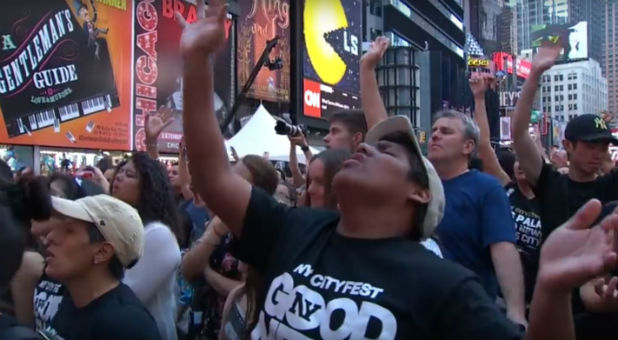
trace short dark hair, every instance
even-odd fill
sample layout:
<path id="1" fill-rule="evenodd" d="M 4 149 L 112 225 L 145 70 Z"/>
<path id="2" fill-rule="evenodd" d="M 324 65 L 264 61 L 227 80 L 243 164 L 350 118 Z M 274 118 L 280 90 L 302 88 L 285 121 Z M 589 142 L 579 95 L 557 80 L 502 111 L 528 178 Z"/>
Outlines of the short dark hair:
<path id="1" fill-rule="evenodd" d="M 425 169 L 421 155 L 417 153 L 416 147 L 410 138 L 408 134 L 401 132 L 395 132 L 380 139 L 386 141 L 388 141 L 403 146 L 406 150 L 410 169 L 407 176 L 409 180 L 418 184 L 424 189 L 429 189 L 429 178 Z M 415 217 L 414 224 L 412 228 L 411 238 L 416 241 L 420 240 L 423 234 L 423 227 L 424 221 L 428 208 L 428 203 L 418 205 Z"/>
<path id="2" fill-rule="evenodd" d="M 61 187 L 66 199 L 72 200 L 76 200 L 88 196 L 93 196 L 105 193 L 101 187 L 86 179 L 82 179 L 79 184 L 75 177 L 71 175 L 66 173 L 56 172 L 49 177 L 48 182 L 50 186 L 52 182 L 57 182 L 61 183 Z"/>
<path id="3" fill-rule="evenodd" d="M 109 269 L 115 279 L 121 280 L 124 276 L 124 269 L 119 259 L 114 255 L 109 263 Z M 98 228 L 92 223 L 87 223 L 87 231 L 89 238 L 91 244 L 99 242 L 104 242 L 105 239 Z"/>
<path id="4" fill-rule="evenodd" d="M 96 167 L 100 169 L 102 173 L 106 172 L 108 169 L 113 168 L 113 162 L 111 158 L 109 157 L 104 157 L 97 162 Z"/>
<path id="5" fill-rule="evenodd" d="M 273 195 L 276 191 L 279 181 L 279 176 L 274 166 L 268 161 L 261 156 L 253 155 L 247 155 L 241 159 L 242 164 L 248 169 L 251 174 L 253 186 L 258 187 L 266 191 L 268 194 Z"/>
<path id="6" fill-rule="evenodd" d="M 352 133 L 361 133 L 364 139 L 366 133 L 368 129 L 365 117 L 363 111 L 359 110 L 341 110 L 333 113 L 329 119 L 329 123 L 340 122 L 344 124 L 348 130 Z"/>
<path id="7" fill-rule="evenodd" d="M 516 155 L 512 152 L 505 148 L 496 150 L 496 155 L 502 169 L 509 177 L 512 181 L 514 178 L 514 165 L 517 160 Z"/>

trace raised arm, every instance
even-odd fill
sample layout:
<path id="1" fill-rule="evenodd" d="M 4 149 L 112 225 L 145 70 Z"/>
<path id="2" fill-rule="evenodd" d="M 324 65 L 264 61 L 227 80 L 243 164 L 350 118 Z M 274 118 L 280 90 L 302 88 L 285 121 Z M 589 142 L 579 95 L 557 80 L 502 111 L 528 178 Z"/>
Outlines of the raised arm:
<path id="1" fill-rule="evenodd" d="M 181 184 L 181 192 L 185 200 L 192 200 L 194 195 L 190 188 L 191 179 L 189 173 L 188 165 L 188 161 L 186 157 L 186 147 L 185 142 L 183 137 L 179 144 L 179 163 L 178 167 L 179 175 L 179 180 Z"/>
<path id="2" fill-rule="evenodd" d="M 533 61 L 531 71 L 528 77 L 524 83 L 520 98 L 518 99 L 512 119 L 512 124 L 511 129 L 514 147 L 519 160 L 520 165 L 525 174 L 528 181 L 532 186 L 535 186 L 540 175 L 543 163 L 542 156 L 539 152 L 535 143 L 529 134 L 528 129 L 530 122 L 531 111 L 535 97 L 542 74 L 553 66 L 562 48 L 560 44 L 545 43 L 539 50 Z"/>
<path id="3" fill-rule="evenodd" d="M 158 159 L 159 155 L 158 146 L 158 139 L 162 131 L 174 121 L 171 109 L 166 107 L 162 107 L 155 113 L 146 115 L 145 128 L 146 142 L 146 146 L 148 154 L 154 159 Z"/>
<path id="4" fill-rule="evenodd" d="M 294 187 L 297 188 L 301 187 L 305 184 L 305 180 L 300 170 L 297 157 L 297 152 L 296 147 L 299 146 L 308 148 L 308 144 L 302 132 L 300 136 L 289 136 L 290 144 L 290 153 L 289 162 L 290 170 L 292 174 L 293 182 Z M 309 162 L 312 156 L 310 151 L 308 151 L 310 158 L 307 158 L 306 157 L 306 161 Z M 304 154 L 307 157 L 307 153 Z"/>
<path id="5" fill-rule="evenodd" d="M 226 227 L 218 217 L 216 217 L 209 222 L 204 233 L 184 255 L 180 267 L 181 274 L 188 280 L 192 280 L 202 275 L 209 262 L 211 255 L 219 244 L 221 239 L 227 232 Z"/>
<path id="6" fill-rule="evenodd" d="M 507 185 L 511 180 L 500 165 L 497 157 L 490 143 L 490 132 L 486 109 L 485 98 L 485 94 L 489 83 L 492 79 L 488 76 L 484 76 L 474 73 L 470 81 L 470 87 L 474 97 L 475 108 L 474 119 L 480 130 L 479 151 L 478 155 L 483 163 L 483 171 L 497 178 L 503 186 Z"/>
<path id="7" fill-rule="evenodd" d="M 226 8 L 221 0 L 210 0 L 208 10 L 204 10 L 205 6 L 203 0 L 198 0 L 197 5 L 198 20 L 189 25 L 180 14 L 176 12 L 176 19 L 184 29 L 179 44 L 184 59 L 183 88 L 184 110 L 184 130 L 194 187 L 201 196 L 211 211 L 221 219 L 235 235 L 240 236 L 251 194 L 250 184 L 232 172 L 224 145 L 224 141 L 219 128 L 214 109 L 213 88 L 213 69 L 212 60 L 216 51 L 224 42 L 224 22 L 226 15 Z"/>
<path id="8" fill-rule="evenodd" d="M 388 115 L 381 97 L 375 73 L 375 69 L 388 47 L 390 42 L 386 37 L 380 36 L 371 45 L 369 51 L 362 56 L 360 63 L 360 90 L 362 106 L 366 120 L 368 129 L 370 129 L 381 121 L 387 119 Z"/>

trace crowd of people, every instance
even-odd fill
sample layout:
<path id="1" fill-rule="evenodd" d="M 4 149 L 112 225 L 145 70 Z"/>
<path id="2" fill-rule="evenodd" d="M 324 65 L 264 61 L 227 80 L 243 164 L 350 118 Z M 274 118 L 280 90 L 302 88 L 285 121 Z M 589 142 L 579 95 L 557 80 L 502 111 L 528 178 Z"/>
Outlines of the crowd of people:
<path id="1" fill-rule="evenodd" d="M 618 169 L 607 158 L 609 144 L 618 144 L 603 120 L 595 115 L 581 115 L 568 123 L 562 151 L 552 150 L 549 157 L 529 133 L 530 113 L 542 73 L 553 66 L 561 48 L 548 42 L 539 49 L 513 116 L 513 149 L 496 149 L 491 145 L 484 92 L 496 82 L 490 74 L 473 74 L 469 82 L 475 103 L 473 117 L 450 109 L 435 113 L 426 156 L 422 152 L 408 117 L 387 115 L 374 71 L 390 43 L 380 36 L 360 61 L 361 110 L 344 110 L 331 115 L 325 150 L 313 156 L 303 133 L 290 136 L 290 167 L 280 168 L 265 155 L 228 155 L 214 110 L 212 58 L 224 39 L 225 5 L 213 0 L 208 9 L 198 0 L 198 20 L 190 24 L 176 16 L 183 29 L 180 46 L 184 61 L 184 135 L 177 163 L 166 169 L 158 159 L 157 138 L 173 118 L 164 108 L 146 120 L 146 152 L 139 152 L 111 169 L 85 168 L 74 174 L 61 172 L 48 176 L 15 176 L 5 164 L 0 164 L 0 259 L 0 339 L 310 339 L 504 338 L 613 339 L 618 338 Z M 298 164 L 297 146 L 308 161 L 306 168 Z"/>

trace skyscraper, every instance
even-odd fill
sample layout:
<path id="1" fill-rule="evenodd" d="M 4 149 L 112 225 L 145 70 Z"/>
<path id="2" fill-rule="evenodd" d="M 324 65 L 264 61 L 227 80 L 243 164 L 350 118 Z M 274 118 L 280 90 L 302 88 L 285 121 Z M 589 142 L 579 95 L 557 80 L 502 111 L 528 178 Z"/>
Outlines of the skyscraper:
<path id="1" fill-rule="evenodd" d="M 531 44 L 530 33 L 532 25 L 549 24 L 562 24 L 568 22 L 569 6 L 569 0 L 516 0 L 517 24 L 518 53 L 523 50 L 531 48 Z"/>
<path id="2" fill-rule="evenodd" d="M 602 63 L 603 67 L 602 70 L 604 75 L 607 79 L 608 87 L 608 110 L 615 118 L 618 117 L 618 0 L 605 0 L 604 12 L 605 16 L 604 18 L 605 28 L 604 55 Z"/>
<path id="3" fill-rule="evenodd" d="M 604 44 L 605 36 L 605 12 L 605 4 L 608 0 L 569 0 L 568 8 L 569 12 L 569 22 L 574 24 L 580 21 L 588 21 L 588 51 L 589 57 L 599 62 L 602 70 L 605 66 L 603 59 L 605 52 Z"/>

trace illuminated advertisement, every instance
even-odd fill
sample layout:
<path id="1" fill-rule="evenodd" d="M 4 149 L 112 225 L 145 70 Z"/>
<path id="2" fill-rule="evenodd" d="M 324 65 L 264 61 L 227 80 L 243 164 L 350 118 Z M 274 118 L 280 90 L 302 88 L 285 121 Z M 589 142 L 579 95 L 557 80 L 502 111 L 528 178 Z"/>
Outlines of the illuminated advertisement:
<path id="1" fill-rule="evenodd" d="M 486 68 L 490 66 L 490 60 L 484 59 L 473 58 L 469 57 L 467 62 L 469 67 L 484 67 Z"/>
<path id="2" fill-rule="evenodd" d="M 359 91 L 359 63 L 361 51 L 362 17 L 362 1 L 356 0 L 305 0 L 303 10 L 303 22 L 304 48 L 303 61 L 304 83 L 303 96 L 305 115 L 317 118 L 327 118 L 330 113 L 339 109 L 348 108 L 356 108 L 360 105 L 358 97 Z"/>
<path id="3" fill-rule="evenodd" d="M 495 65 L 496 71 L 503 70 L 510 74 L 513 74 L 513 58 L 511 54 L 504 52 L 495 52 L 493 58 L 493 60 Z M 517 58 L 516 61 L 517 76 L 525 79 L 529 76 L 532 66 L 531 62 L 525 59 Z"/>
<path id="4" fill-rule="evenodd" d="M 138 0 L 135 5 L 134 42 L 134 140 L 135 150 L 145 150 L 145 132 L 144 127 L 146 115 L 155 113 L 162 105 L 175 111 L 175 122 L 163 130 L 158 140 L 158 150 L 165 153 L 177 153 L 179 142 L 183 135 L 182 122 L 182 61 L 179 51 L 179 43 L 182 30 L 174 18 L 174 11 L 178 12 L 190 23 L 197 19 L 196 7 L 191 3 L 179 0 Z M 234 32 L 233 22 L 229 17 L 225 24 L 226 34 L 226 44 L 219 50 L 215 63 L 215 108 L 219 120 L 226 115 L 232 95 L 233 60 L 231 36 Z"/>
<path id="5" fill-rule="evenodd" d="M 279 37 L 278 44 L 271 50 L 270 59 L 281 58 L 282 68 L 278 70 L 271 70 L 267 67 L 262 67 L 251 87 L 247 94 L 248 97 L 278 102 L 290 102 L 290 68 L 291 64 L 290 55 L 290 6 L 288 0 L 273 1 L 269 0 L 243 0 L 238 2 L 240 9 L 238 37 L 237 59 L 238 89 L 242 88 L 247 81 L 253 68 L 259 60 L 268 40 Z"/>
<path id="6" fill-rule="evenodd" d="M 553 43 L 560 41 L 564 49 L 561 54 L 561 60 L 566 62 L 576 60 L 588 58 L 588 44 L 587 35 L 588 27 L 587 22 L 582 21 L 575 24 L 563 24 L 541 25 L 533 25 L 531 31 L 532 47 L 537 48 L 545 41 L 549 41 Z"/>
<path id="7" fill-rule="evenodd" d="M 106 4 L 92 0 L 51 0 L 41 1 L 3 0 L 0 4 L 0 34 L 2 41 L 0 52 L 0 105 L 1 113 L 0 143 L 125 150 L 131 149 L 130 116 L 131 43 L 126 34 L 131 31 L 132 9 L 125 0 Z"/>

